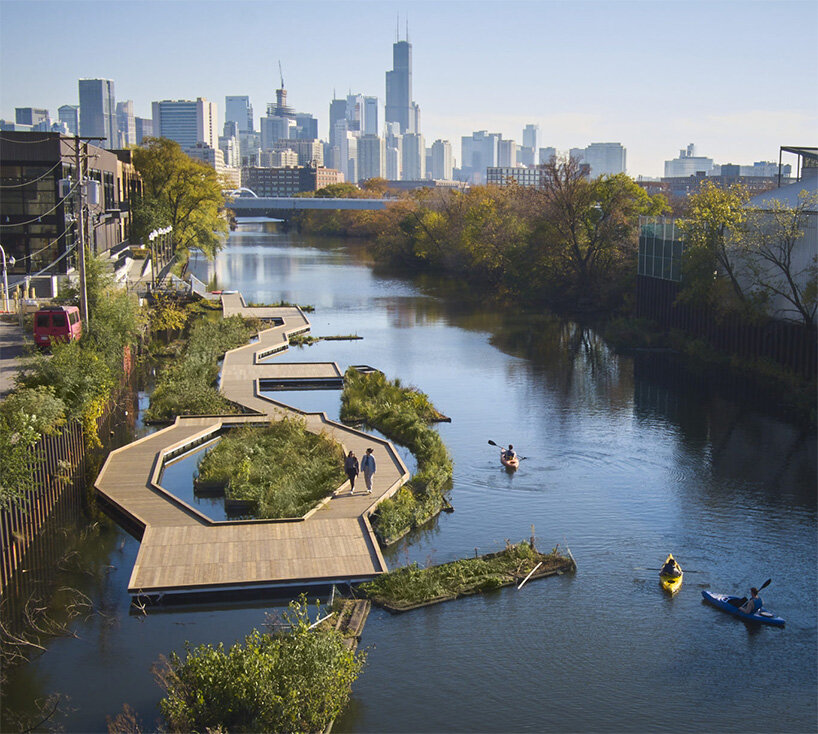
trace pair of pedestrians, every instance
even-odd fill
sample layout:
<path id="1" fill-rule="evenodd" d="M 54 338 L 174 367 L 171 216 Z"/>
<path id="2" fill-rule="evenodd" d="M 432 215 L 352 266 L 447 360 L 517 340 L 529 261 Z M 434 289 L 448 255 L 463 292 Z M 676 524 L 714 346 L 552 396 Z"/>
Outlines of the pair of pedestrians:
<path id="1" fill-rule="evenodd" d="M 360 472 L 363 473 L 368 495 L 372 492 L 372 482 L 373 476 L 376 470 L 376 463 L 374 457 L 372 448 L 368 448 L 360 463 Z M 351 487 L 350 494 L 354 494 L 355 480 L 359 473 L 359 461 L 351 449 L 345 459 L 344 466 L 345 472 L 350 481 Z"/>

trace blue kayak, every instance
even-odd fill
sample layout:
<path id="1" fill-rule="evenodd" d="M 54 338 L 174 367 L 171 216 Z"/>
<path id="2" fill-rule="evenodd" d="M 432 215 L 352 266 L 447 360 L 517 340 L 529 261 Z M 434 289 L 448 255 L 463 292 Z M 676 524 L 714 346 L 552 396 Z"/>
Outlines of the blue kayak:
<path id="1" fill-rule="evenodd" d="M 708 591 L 702 591 L 702 595 L 705 601 L 722 610 L 747 621 L 751 621 L 770 625 L 783 627 L 786 624 L 784 619 L 775 615 L 763 608 L 751 614 L 742 611 L 730 601 L 741 599 L 739 597 L 721 594 L 715 594 Z"/>

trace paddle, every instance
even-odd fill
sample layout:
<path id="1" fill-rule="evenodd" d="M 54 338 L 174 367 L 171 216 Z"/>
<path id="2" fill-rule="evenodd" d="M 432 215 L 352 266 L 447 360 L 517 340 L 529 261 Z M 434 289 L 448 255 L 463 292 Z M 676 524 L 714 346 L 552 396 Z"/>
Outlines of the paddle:
<path id="1" fill-rule="evenodd" d="M 740 599 L 735 599 L 729 600 L 728 604 L 729 603 L 734 606 L 739 607 L 743 606 L 747 601 L 747 597 L 744 597 Z M 771 583 L 772 579 L 770 578 L 765 581 L 758 589 L 759 592 L 765 588 Z"/>
<path id="2" fill-rule="evenodd" d="M 502 446 L 498 444 L 491 440 L 488 440 L 488 444 L 502 449 L 504 450 L 504 446 Z M 528 457 L 517 456 L 517 458 L 521 461 L 527 459 Z"/>

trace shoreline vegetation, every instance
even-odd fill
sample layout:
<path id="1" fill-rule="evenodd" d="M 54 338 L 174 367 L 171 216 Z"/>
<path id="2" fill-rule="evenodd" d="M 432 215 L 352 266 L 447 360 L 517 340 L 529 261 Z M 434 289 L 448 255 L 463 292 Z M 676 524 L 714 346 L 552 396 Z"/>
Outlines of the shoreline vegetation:
<path id="1" fill-rule="evenodd" d="M 506 541 L 506 547 L 502 551 L 423 568 L 414 563 L 381 575 L 372 581 L 363 584 L 359 587 L 373 603 L 393 613 L 399 613 L 479 593 L 489 592 L 510 585 L 576 570 L 576 563 L 568 550 L 568 555 L 559 554 L 557 545 L 550 553 L 544 554 L 536 550 L 533 539 L 515 544 Z"/>
<path id="2" fill-rule="evenodd" d="M 373 529 L 381 543 L 386 546 L 391 545 L 413 529 L 427 522 L 449 506 L 445 494 L 451 483 L 453 468 L 452 460 L 440 436 L 429 424 L 446 419 L 432 404 L 425 394 L 413 388 L 402 387 L 399 380 L 388 381 L 381 372 L 361 373 L 351 366 L 345 374 L 340 416 L 345 423 L 362 423 L 381 432 L 388 439 L 408 448 L 417 460 L 417 473 L 390 498 L 379 503 L 372 519 Z"/>
<path id="3" fill-rule="evenodd" d="M 309 432 L 303 419 L 286 417 L 265 427 L 242 427 L 231 429 L 199 462 L 195 487 L 204 487 L 209 491 L 223 489 L 228 510 L 231 504 L 240 514 L 259 519 L 294 518 L 302 516 L 335 491 L 345 480 L 342 447 L 324 433 L 316 434 Z"/>

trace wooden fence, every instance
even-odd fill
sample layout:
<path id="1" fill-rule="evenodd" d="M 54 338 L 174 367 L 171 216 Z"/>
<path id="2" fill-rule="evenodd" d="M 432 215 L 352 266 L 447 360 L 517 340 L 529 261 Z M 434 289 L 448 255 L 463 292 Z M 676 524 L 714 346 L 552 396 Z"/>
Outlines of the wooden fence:
<path id="1" fill-rule="evenodd" d="M 710 309 L 689 304 L 676 304 L 680 285 L 674 281 L 638 275 L 636 291 L 636 309 L 638 317 L 652 319 L 667 329 L 679 329 L 696 337 L 703 338 L 716 349 L 747 358 L 767 358 L 807 378 L 815 378 L 818 365 L 818 340 L 816 330 L 796 323 L 769 319 L 756 323 L 745 320 L 736 314 L 718 315 Z"/>

